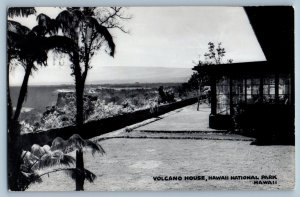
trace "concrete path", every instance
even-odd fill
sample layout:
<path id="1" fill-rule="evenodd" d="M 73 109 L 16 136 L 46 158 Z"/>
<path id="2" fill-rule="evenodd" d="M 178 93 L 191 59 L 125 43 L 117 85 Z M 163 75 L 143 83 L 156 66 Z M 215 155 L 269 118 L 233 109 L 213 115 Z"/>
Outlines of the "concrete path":
<path id="1" fill-rule="evenodd" d="M 176 110 L 171 113 L 160 116 L 161 119 L 158 120 L 150 124 L 140 127 L 134 130 L 141 131 L 146 131 L 169 132 L 178 132 L 185 131 L 189 132 L 191 131 L 208 132 L 206 131 L 213 132 L 218 132 L 218 130 L 213 129 L 209 128 L 209 120 L 210 108 L 211 107 L 206 104 L 201 104 L 200 107 L 199 111 L 197 111 L 197 104 L 192 104 L 194 105 L 187 106 Z"/>
<path id="2" fill-rule="evenodd" d="M 99 141 L 115 138 L 137 138 L 144 139 L 142 138 L 157 139 L 182 139 L 205 140 L 222 140 L 245 141 L 252 141 L 255 139 L 247 137 L 230 133 L 226 131 L 222 130 L 218 130 L 212 129 L 208 127 L 209 122 L 210 107 L 206 104 L 202 104 L 199 111 L 197 111 L 197 104 L 193 104 L 170 112 L 154 118 L 149 119 L 133 125 L 128 126 L 124 128 L 99 136 L 93 138 L 90 140 Z"/>

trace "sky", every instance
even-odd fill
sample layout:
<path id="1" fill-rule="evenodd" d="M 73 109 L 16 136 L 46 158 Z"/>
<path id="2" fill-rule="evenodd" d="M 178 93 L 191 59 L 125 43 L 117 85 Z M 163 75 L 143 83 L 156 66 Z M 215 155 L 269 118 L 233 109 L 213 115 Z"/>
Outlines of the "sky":
<path id="1" fill-rule="evenodd" d="M 125 13 L 133 18 L 123 24 L 129 31 L 128 35 L 118 30 L 111 30 L 116 46 L 116 53 L 114 59 L 103 51 L 99 51 L 92 59 L 91 64 L 94 67 L 89 72 L 87 79 L 87 83 L 92 83 L 93 81 L 106 80 L 130 79 L 137 76 L 140 78 L 147 77 L 147 70 L 155 70 L 155 67 L 176 68 L 182 68 L 191 69 L 194 65 L 193 61 L 202 58 L 208 47 L 208 42 L 212 42 L 216 43 L 221 42 L 226 51 L 225 59 L 232 59 L 237 62 L 264 61 L 265 57 L 257 40 L 247 17 L 242 7 L 130 7 L 125 9 Z M 50 52 L 48 62 L 49 67 L 41 68 L 32 75 L 29 80 L 29 85 L 50 84 L 58 84 L 73 83 L 74 79 L 70 74 L 69 62 L 67 57 L 55 57 Z M 10 73 L 10 85 L 20 85 L 24 75 L 24 69 L 21 67 L 17 67 Z M 18 17 L 13 19 L 31 28 L 36 25 L 36 16 L 33 15 L 27 18 Z M 54 19 L 61 10 L 58 8 L 37 8 L 37 14 L 44 13 Z M 144 67 L 143 72 L 139 73 L 132 73 L 134 69 L 124 69 L 127 67 Z M 118 72 L 117 67 L 122 67 L 122 72 Z"/>

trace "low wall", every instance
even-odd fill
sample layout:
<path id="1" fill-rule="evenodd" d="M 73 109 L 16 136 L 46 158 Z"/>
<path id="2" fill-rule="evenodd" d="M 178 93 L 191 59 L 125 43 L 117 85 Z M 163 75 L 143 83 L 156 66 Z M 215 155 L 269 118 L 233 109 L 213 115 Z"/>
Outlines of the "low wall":
<path id="1" fill-rule="evenodd" d="M 76 133 L 80 135 L 84 138 L 90 138 L 104 134 L 112 131 L 117 130 L 122 128 L 145 120 L 151 118 L 158 116 L 179 108 L 196 103 L 198 98 L 192 98 L 164 105 L 156 107 L 154 111 L 149 109 L 141 110 L 116 116 L 94 121 L 92 121 L 85 123 L 82 130 L 78 131 L 75 126 L 72 126 L 44 131 L 32 133 L 22 134 L 22 144 L 24 149 L 29 149 L 32 144 L 37 144 L 41 145 L 50 144 L 54 138 L 58 137 L 62 137 L 63 139 L 67 139 L 72 135 Z"/>

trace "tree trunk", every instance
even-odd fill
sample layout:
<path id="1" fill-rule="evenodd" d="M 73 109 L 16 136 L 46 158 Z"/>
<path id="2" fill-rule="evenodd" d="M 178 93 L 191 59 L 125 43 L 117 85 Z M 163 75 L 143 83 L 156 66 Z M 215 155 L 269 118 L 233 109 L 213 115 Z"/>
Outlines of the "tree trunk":
<path id="1" fill-rule="evenodd" d="M 24 102 L 26 96 L 28 85 L 29 77 L 31 73 L 31 71 L 33 67 L 33 62 L 30 62 L 27 66 L 25 72 L 25 74 L 20 91 L 16 108 L 14 115 L 14 121 L 17 121 L 21 112 L 22 106 Z"/>
<path id="2" fill-rule="evenodd" d="M 84 182 L 85 178 L 84 169 L 83 152 L 82 149 L 76 151 L 76 170 L 77 168 L 76 177 L 76 191 L 83 191 L 84 189 Z"/>
<path id="3" fill-rule="evenodd" d="M 76 126 L 79 132 L 81 131 L 83 124 L 84 119 L 83 116 L 83 104 L 84 86 L 84 82 L 83 84 L 81 69 L 79 59 L 79 54 L 75 51 L 74 50 L 73 57 L 73 65 L 74 63 L 73 69 L 75 78 L 76 104 Z"/>
<path id="4" fill-rule="evenodd" d="M 83 107 L 84 103 L 83 101 L 84 91 L 84 87 L 81 82 L 76 83 L 76 88 L 75 86 L 76 92 L 76 124 L 77 128 L 81 133 L 81 131 L 83 124 L 84 120 L 83 115 Z"/>
<path id="5" fill-rule="evenodd" d="M 201 98 L 201 89 L 202 81 L 200 81 L 199 84 L 198 97 L 197 111 L 199 111 L 200 104 Z"/>
<path id="6" fill-rule="evenodd" d="M 9 70 L 10 58 L 8 54 L 7 64 L 8 62 L 7 69 L 7 74 L 6 78 L 7 84 L 7 116 L 8 124 L 8 128 L 10 128 L 9 124 L 10 125 L 11 124 L 10 121 L 11 121 L 13 117 L 12 118 L 13 114 L 13 109 L 10 93 L 9 74 Z"/>
<path id="7" fill-rule="evenodd" d="M 11 101 L 9 87 L 9 83 L 7 88 L 8 104 L 8 161 L 8 186 L 10 190 L 15 191 L 24 191 L 27 187 L 29 183 L 26 179 L 21 172 L 21 167 L 22 161 L 21 157 L 22 153 L 22 146 L 20 138 L 21 131 L 21 127 L 18 120 L 19 116 L 21 112 L 22 106 L 25 99 L 28 86 L 29 77 L 33 66 L 33 62 L 30 62 L 27 66 L 22 84 L 19 95 L 16 110 L 13 117 L 12 112 L 12 105 Z M 9 82 L 8 78 L 7 80 L 8 84 Z"/>
<path id="8" fill-rule="evenodd" d="M 22 162 L 21 156 L 22 152 L 22 148 L 20 138 L 20 124 L 16 121 L 11 120 L 8 130 L 9 130 L 8 135 L 8 161 L 7 165 L 8 169 L 8 189 L 12 191 L 23 191 L 27 188 L 28 184 L 24 178 L 25 178 L 22 174 L 20 169 Z"/>

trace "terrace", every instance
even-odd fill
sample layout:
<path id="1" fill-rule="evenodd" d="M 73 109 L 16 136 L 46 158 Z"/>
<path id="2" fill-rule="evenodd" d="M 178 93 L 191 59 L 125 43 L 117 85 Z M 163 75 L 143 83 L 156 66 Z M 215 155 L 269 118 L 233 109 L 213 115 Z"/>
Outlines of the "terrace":
<path id="1" fill-rule="evenodd" d="M 207 116 L 198 116 L 210 113 L 209 106 L 202 104 L 199 111 L 195 110 L 197 106 L 194 104 L 170 112 L 166 114 L 94 138 L 102 145 L 106 152 L 105 156 L 85 154 L 84 158 L 86 167 L 98 176 L 94 183 L 85 182 L 85 191 L 146 191 L 197 190 L 201 189 L 208 190 L 232 190 L 236 189 L 245 190 L 253 189 L 257 190 L 262 189 L 272 190 L 285 189 L 290 189 L 294 188 L 295 172 L 294 166 L 295 158 L 295 146 L 250 146 L 252 139 L 242 136 L 226 133 L 221 133 L 217 130 L 209 129 L 208 124 Z M 154 181 L 153 177 L 160 176 L 241 176 L 248 175 L 260 177 L 267 174 L 277 175 L 278 184 L 256 185 L 251 180 L 207 181 Z M 59 172 L 52 175 L 43 177 L 43 182 L 31 185 L 28 191 L 73 191 L 75 187 L 74 183 L 64 172 Z M 197 121 L 198 129 L 188 123 Z"/>

